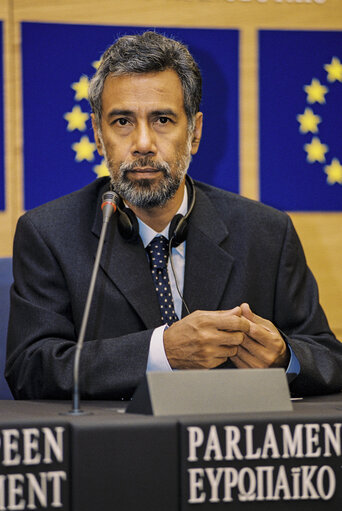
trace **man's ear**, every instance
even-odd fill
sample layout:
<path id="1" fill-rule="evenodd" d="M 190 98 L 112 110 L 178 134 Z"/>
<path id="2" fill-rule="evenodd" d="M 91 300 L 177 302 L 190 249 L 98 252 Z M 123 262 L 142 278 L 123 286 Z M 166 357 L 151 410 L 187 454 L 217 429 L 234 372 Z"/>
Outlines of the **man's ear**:
<path id="1" fill-rule="evenodd" d="M 191 150 L 191 154 L 194 155 L 197 153 L 199 146 L 202 134 L 203 117 L 203 113 L 202 112 L 198 112 L 195 116 L 195 126 L 192 135 Z"/>
<path id="2" fill-rule="evenodd" d="M 95 116 L 92 112 L 91 117 L 91 119 L 94 136 L 95 142 L 99 155 L 102 156 L 104 155 L 103 150 L 101 139 L 100 139 L 98 127 L 95 120 Z"/>

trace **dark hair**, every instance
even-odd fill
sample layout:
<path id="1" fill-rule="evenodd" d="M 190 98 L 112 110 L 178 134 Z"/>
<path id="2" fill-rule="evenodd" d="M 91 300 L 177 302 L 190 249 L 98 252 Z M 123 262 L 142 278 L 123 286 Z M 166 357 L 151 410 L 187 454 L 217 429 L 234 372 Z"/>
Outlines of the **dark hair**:
<path id="1" fill-rule="evenodd" d="M 89 99 L 92 110 L 95 116 L 96 123 L 99 129 L 101 125 L 102 105 L 102 94 L 105 80 L 109 75 L 115 76 L 162 71 L 169 69 L 174 70 L 179 77 L 183 88 L 184 105 L 189 127 L 193 127 L 195 114 L 199 111 L 202 92 L 202 82 L 200 70 L 187 48 L 179 42 L 152 31 L 148 31 L 139 35 L 127 35 L 120 38 L 104 52 L 98 69 L 90 81 L 89 92 Z"/>

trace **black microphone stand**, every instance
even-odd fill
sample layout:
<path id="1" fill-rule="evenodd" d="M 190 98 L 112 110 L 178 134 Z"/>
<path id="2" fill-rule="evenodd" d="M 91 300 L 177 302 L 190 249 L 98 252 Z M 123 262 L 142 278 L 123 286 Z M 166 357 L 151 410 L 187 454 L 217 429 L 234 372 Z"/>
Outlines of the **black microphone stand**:
<path id="1" fill-rule="evenodd" d="M 73 386 L 72 409 L 67 413 L 73 415 L 82 415 L 87 413 L 80 409 L 80 393 L 79 388 L 80 358 L 83 346 L 86 329 L 97 276 L 107 228 L 110 218 L 116 210 L 116 205 L 119 199 L 118 195 L 114 192 L 106 192 L 103 196 L 102 208 L 103 214 L 103 220 L 100 237 L 95 260 L 88 292 L 80 330 L 77 342 L 74 362 L 73 381 Z"/>

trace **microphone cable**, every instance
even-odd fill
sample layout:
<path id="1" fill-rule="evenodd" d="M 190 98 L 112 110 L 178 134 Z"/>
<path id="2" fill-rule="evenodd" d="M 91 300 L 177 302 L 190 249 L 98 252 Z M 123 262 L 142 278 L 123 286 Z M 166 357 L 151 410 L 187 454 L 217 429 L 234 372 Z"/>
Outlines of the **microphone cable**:
<path id="1" fill-rule="evenodd" d="M 172 255 L 172 237 L 169 241 L 169 255 L 171 266 L 172 272 L 176 286 L 177 291 L 179 296 L 180 297 L 185 309 L 186 309 L 187 315 L 191 314 L 190 313 L 189 309 L 182 294 L 180 290 L 178 281 L 174 267 Z"/>

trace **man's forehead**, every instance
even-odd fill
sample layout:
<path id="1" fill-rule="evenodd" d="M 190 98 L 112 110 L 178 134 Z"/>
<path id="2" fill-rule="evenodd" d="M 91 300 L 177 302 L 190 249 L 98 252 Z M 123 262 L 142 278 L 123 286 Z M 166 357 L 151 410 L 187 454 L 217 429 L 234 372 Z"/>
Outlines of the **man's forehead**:
<path id="1" fill-rule="evenodd" d="M 183 90 L 181 82 L 176 72 L 172 70 L 165 70 L 165 71 L 114 76 L 110 75 L 105 79 L 102 97 L 103 106 L 115 103 L 131 103 L 132 105 L 142 103 L 146 104 L 153 103 L 160 101 L 183 105 Z"/>

